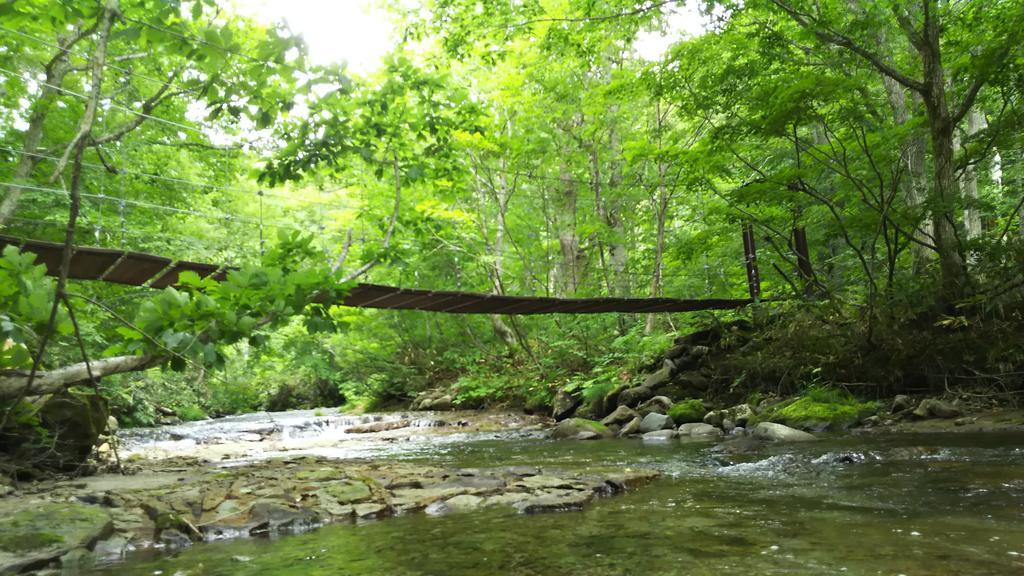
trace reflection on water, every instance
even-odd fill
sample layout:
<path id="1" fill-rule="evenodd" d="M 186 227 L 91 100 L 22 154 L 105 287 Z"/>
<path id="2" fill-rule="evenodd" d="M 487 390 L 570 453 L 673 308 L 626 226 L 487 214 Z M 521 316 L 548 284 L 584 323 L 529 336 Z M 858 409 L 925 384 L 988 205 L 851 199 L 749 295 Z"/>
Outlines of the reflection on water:
<path id="1" fill-rule="evenodd" d="M 247 540 L 198 546 L 169 557 L 140 555 L 105 569 L 105 573 L 185 575 L 257 574 L 280 575 L 561 575 L 884 574 L 889 575 L 1024 574 L 1024 436 L 991 434 L 836 438 L 810 444 L 766 446 L 734 452 L 715 450 L 707 443 L 643 444 L 637 441 L 557 442 L 535 438 L 463 437 L 460 442 L 418 443 L 416 450 L 390 452 L 386 457 L 463 467 L 534 465 L 564 468 L 595 464 L 657 468 L 665 474 L 660 481 L 629 495 L 600 500 L 583 512 L 522 516 L 502 509 L 439 517 L 417 514 L 355 526 L 330 526 L 313 533 L 268 540 Z"/>

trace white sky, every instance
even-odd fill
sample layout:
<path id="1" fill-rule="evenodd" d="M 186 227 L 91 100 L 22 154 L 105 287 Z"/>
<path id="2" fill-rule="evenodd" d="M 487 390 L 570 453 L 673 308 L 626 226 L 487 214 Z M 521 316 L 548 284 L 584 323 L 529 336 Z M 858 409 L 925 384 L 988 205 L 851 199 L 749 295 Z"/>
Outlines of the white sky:
<path id="1" fill-rule="evenodd" d="M 346 61 L 353 72 L 362 73 L 372 72 L 379 66 L 382 56 L 392 49 L 398 38 L 395 27 L 385 10 L 375 6 L 374 0 L 232 0 L 239 12 L 265 23 L 285 21 L 292 31 L 303 36 L 308 46 L 311 60 L 318 64 Z M 691 0 L 685 8 L 677 9 L 669 18 L 669 32 L 665 37 L 658 34 L 642 34 L 635 45 L 639 56 L 651 60 L 659 59 L 671 43 L 678 39 L 681 34 L 700 34 L 703 30 L 703 21 Z"/>

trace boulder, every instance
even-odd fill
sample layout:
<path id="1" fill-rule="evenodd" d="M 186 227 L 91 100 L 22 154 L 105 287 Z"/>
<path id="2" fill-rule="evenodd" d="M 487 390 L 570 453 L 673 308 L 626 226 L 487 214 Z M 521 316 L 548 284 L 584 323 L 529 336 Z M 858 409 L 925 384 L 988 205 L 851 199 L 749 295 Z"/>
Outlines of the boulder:
<path id="1" fill-rule="evenodd" d="M 959 408 L 947 402 L 936 399 L 923 399 L 920 403 L 912 412 L 913 416 L 923 419 L 932 418 L 952 419 L 960 417 L 963 414 Z"/>
<path id="2" fill-rule="evenodd" d="M 679 358 L 685 355 L 688 349 L 686 345 L 676 345 L 668 350 L 665 354 L 665 358 L 670 360 L 674 360 Z"/>
<path id="3" fill-rule="evenodd" d="M 635 416 L 631 421 L 624 425 L 619 432 L 619 437 L 624 437 L 640 433 L 640 426 L 643 419 L 639 416 Z"/>
<path id="4" fill-rule="evenodd" d="M 754 427 L 752 435 L 756 439 L 761 440 L 786 442 L 805 441 L 811 441 L 817 438 L 811 434 L 781 424 L 769 422 L 761 422 Z"/>
<path id="5" fill-rule="evenodd" d="M 673 420 L 676 424 L 680 424 L 694 422 L 700 422 L 706 412 L 706 409 L 702 400 L 689 398 L 675 403 L 667 413 Z"/>
<path id="6" fill-rule="evenodd" d="M 756 412 L 751 405 L 745 403 L 743 404 L 737 405 L 727 410 L 727 419 L 732 421 L 737 426 L 746 426 L 750 420 L 756 416 Z"/>
<path id="7" fill-rule="evenodd" d="M 670 429 L 665 429 L 663 430 L 658 430 L 647 432 L 642 435 L 642 440 L 645 442 L 665 442 L 677 437 L 677 431 Z"/>
<path id="8" fill-rule="evenodd" d="M 601 420 L 601 424 L 608 426 L 613 425 L 621 425 L 629 422 L 638 416 L 637 412 L 625 406 L 618 406 L 613 412 Z"/>
<path id="9" fill-rule="evenodd" d="M 617 404 L 620 406 L 634 407 L 647 400 L 653 397 L 654 393 L 653 389 L 647 386 L 637 386 L 639 387 L 629 388 L 624 390 L 618 395 Z"/>
<path id="10" fill-rule="evenodd" d="M 646 434 L 646 433 L 660 430 L 672 429 L 675 427 L 671 417 L 663 414 L 653 413 L 649 413 L 648 415 L 644 416 L 639 426 L 639 432 Z"/>
<path id="11" fill-rule="evenodd" d="M 552 433 L 552 437 L 558 439 L 572 439 L 576 438 L 582 433 L 593 433 L 600 437 L 611 437 L 612 434 L 605 425 L 600 422 L 596 421 L 579 418 L 569 418 L 558 423 Z"/>
<path id="12" fill-rule="evenodd" d="M 113 529 L 112 519 L 108 513 L 100 507 L 69 502 L 37 503 L 15 507 L 7 506 L 0 510 L 0 574 L 15 574 L 43 567 L 76 549 L 93 547 L 98 541 L 110 535 Z"/>
<path id="13" fill-rule="evenodd" d="M 645 416 L 650 413 L 668 414 L 673 405 L 672 401 L 668 398 L 664 396 L 654 396 L 654 397 L 640 404 L 637 411 L 641 416 Z"/>
<path id="14" fill-rule="evenodd" d="M 552 404 L 552 417 L 556 420 L 562 420 L 571 416 L 582 403 L 582 394 L 577 390 L 569 391 L 565 388 L 561 388 L 555 395 Z"/>
<path id="15" fill-rule="evenodd" d="M 53 444 L 46 456 L 47 462 L 60 469 L 77 469 L 88 457 L 106 430 L 109 416 L 105 399 L 96 394 L 88 392 L 75 392 L 65 391 L 51 397 L 42 407 L 39 413 L 41 425 L 51 434 Z"/>
<path id="16" fill-rule="evenodd" d="M 703 392 L 709 389 L 710 385 L 710 380 L 705 376 L 697 372 L 684 372 L 675 377 L 674 383 L 678 385 L 682 389 L 690 391 Z"/>
<path id="17" fill-rule="evenodd" d="M 725 410 L 714 410 L 706 413 L 703 418 L 702 422 L 709 425 L 721 428 L 724 421 L 727 415 Z"/>
<path id="18" fill-rule="evenodd" d="M 420 409 L 430 411 L 451 411 L 453 404 L 453 400 L 451 396 L 447 394 L 439 397 L 428 399 L 421 404 Z"/>
<path id="19" fill-rule="evenodd" d="M 895 414 L 914 408 L 914 401 L 908 395 L 897 395 L 893 400 L 891 409 L 891 413 Z"/>
<path id="20" fill-rule="evenodd" d="M 662 368 L 646 377 L 643 386 L 652 389 L 662 386 L 670 382 L 675 372 L 675 366 L 671 360 L 665 360 Z"/>
<path id="21" fill-rule="evenodd" d="M 680 425 L 677 431 L 680 436 L 710 436 L 717 437 L 722 435 L 722 431 L 718 427 L 703 423 L 687 423 Z"/>

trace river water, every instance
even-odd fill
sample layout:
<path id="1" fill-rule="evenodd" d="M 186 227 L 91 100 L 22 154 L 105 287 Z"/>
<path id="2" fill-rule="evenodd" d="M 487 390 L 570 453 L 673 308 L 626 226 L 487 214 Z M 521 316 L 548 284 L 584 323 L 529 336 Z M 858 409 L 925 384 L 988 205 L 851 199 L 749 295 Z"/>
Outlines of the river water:
<path id="1" fill-rule="evenodd" d="M 622 496 L 599 499 L 583 511 L 526 516 L 505 508 L 436 517 L 420 513 L 353 525 L 331 525 L 309 533 L 270 539 L 253 539 L 198 545 L 170 556 L 144 551 L 98 570 L 101 574 L 196 575 L 554 575 L 810 575 L 833 574 L 882 575 L 1024 575 L 1024 437 L 1020 434 L 956 434 L 839 436 L 813 443 L 763 446 L 737 453 L 717 451 L 713 443 L 679 442 L 649 445 L 637 440 L 552 441 L 535 434 L 483 434 L 383 443 L 379 452 L 364 447 L 357 457 L 406 460 L 456 468 L 525 465 L 565 468 L 600 465 L 655 468 L 664 475 L 652 484 Z"/>

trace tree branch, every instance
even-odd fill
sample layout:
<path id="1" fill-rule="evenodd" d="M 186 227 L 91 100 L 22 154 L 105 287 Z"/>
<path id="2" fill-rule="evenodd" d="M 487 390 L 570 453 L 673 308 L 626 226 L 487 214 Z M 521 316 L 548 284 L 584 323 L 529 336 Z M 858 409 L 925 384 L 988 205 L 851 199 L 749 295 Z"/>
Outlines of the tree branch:
<path id="1" fill-rule="evenodd" d="M 29 374 L 17 372 L 0 372 L 0 401 L 16 399 L 24 392 L 28 395 L 40 395 L 56 393 L 72 385 L 90 380 L 90 368 L 92 378 L 98 379 L 113 374 L 141 371 L 158 365 L 163 362 L 164 358 L 149 355 L 137 356 L 133 355 L 100 359 L 88 363 L 82 362 L 49 371 L 37 372 L 30 388 L 25 389 L 29 379 Z"/>
<path id="2" fill-rule="evenodd" d="M 382 251 L 389 247 L 399 212 L 401 196 L 401 181 L 399 168 L 397 154 L 393 153 L 392 161 L 395 187 L 395 202 L 390 222 L 383 241 Z M 354 280 L 361 276 L 371 269 L 379 262 L 379 258 L 374 258 L 342 279 L 340 283 L 346 283 Z"/>
<path id="3" fill-rule="evenodd" d="M 900 72 L 885 62 L 877 55 L 857 43 L 851 38 L 823 26 L 813 18 L 795 9 L 781 0 L 770 0 L 777 6 L 785 12 L 799 25 L 812 33 L 821 41 L 845 48 L 864 59 L 882 73 L 903 85 L 922 94 L 928 90 L 927 86 L 921 81 L 916 80 Z"/>

